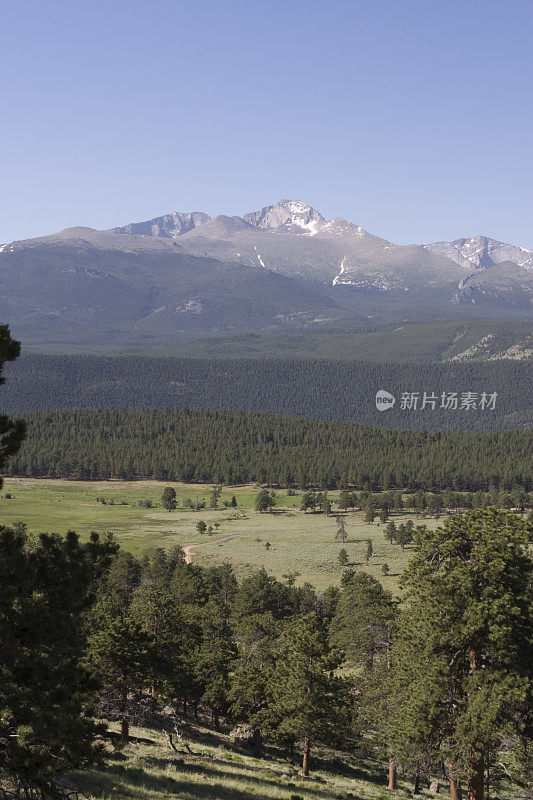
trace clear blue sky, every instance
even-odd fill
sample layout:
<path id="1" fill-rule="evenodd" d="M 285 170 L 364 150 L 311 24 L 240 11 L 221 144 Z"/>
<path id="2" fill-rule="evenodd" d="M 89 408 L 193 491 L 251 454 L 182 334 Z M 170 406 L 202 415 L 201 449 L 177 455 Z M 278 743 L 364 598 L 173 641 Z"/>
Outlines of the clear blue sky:
<path id="1" fill-rule="evenodd" d="M 529 0 L 306 0 L 172 0 L 71 0 L 64 2 L 3 3 L 0 102 L 1 213 L 0 242 L 40 235 L 77 224 L 103 228 L 145 219 L 175 210 L 203 210 L 209 213 L 241 214 L 286 197 L 307 201 L 328 217 L 345 216 L 372 232 L 401 243 L 430 241 L 480 233 L 533 248 L 532 159 L 533 142 L 532 77 L 533 3 Z"/>

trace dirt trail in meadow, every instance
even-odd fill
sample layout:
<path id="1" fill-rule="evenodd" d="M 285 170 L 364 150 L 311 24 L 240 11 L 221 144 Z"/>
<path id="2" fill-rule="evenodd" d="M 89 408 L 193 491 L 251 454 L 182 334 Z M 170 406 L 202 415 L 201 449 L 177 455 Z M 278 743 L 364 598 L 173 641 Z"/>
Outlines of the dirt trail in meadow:
<path id="1" fill-rule="evenodd" d="M 185 562 L 189 564 L 192 560 L 191 551 L 196 548 L 214 544 L 223 543 L 238 537 L 249 535 L 254 532 L 245 531 L 229 535 L 213 540 L 193 544 L 181 547 L 185 555 Z"/>

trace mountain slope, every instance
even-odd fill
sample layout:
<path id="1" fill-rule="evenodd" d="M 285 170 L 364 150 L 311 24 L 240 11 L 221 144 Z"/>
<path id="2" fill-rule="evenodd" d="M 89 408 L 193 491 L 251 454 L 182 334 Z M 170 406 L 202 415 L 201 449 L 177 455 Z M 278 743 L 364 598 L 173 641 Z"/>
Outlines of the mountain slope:
<path id="1" fill-rule="evenodd" d="M 513 262 L 533 272 L 533 250 L 530 250 L 501 242 L 484 236 L 478 236 L 470 238 L 464 238 L 449 242 L 438 242 L 423 246 L 429 251 L 449 258 L 465 269 L 490 268 L 505 262 Z"/>
<path id="2" fill-rule="evenodd" d="M 9 320 L 15 333 L 31 343 L 44 337 L 67 341 L 71 336 L 77 339 L 112 333 L 116 334 L 116 349 L 126 341 L 142 341 L 142 332 L 157 336 L 160 345 L 168 334 L 241 330 L 308 323 L 318 317 L 333 320 L 344 315 L 337 303 L 313 285 L 247 265 L 191 255 L 170 239 L 122 235 L 76 228 L 45 238 L 15 243 L 0 253 L 0 318 Z"/>
<path id="3" fill-rule="evenodd" d="M 489 319 L 530 319 L 533 311 L 533 264 L 530 251 L 483 238 L 430 245 L 400 246 L 365 231 L 362 227 L 343 219 L 326 220 L 316 209 L 299 201 L 284 200 L 243 216 L 210 216 L 202 212 L 178 212 L 105 231 L 77 227 L 46 236 L 0 246 L 0 318 L 11 322 L 14 333 L 32 346 L 53 345 L 118 350 L 129 347 L 178 345 L 197 335 L 253 331 L 271 331 L 329 325 L 338 328 L 349 325 L 479 317 Z"/>

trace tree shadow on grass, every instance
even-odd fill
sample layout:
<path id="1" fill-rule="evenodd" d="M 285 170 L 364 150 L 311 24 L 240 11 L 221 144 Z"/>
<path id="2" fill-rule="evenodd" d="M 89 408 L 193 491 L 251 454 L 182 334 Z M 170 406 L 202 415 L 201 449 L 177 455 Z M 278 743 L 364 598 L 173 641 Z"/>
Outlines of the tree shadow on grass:
<path id="1" fill-rule="evenodd" d="M 112 792 L 116 792 L 118 783 L 123 793 L 133 797 L 144 794 L 147 790 L 167 794 L 171 793 L 179 797 L 185 791 L 194 797 L 212 800 L 214 787 L 217 800 L 256 800 L 267 797 L 270 789 L 283 790 L 295 793 L 302 793 L 317 800 L 331 800 L 332 788 L 326 785 L 320 787 L 313 783 L 313 778 L 305 780 L 292 776 L 284 783 L 282 776 L 277 780 L 247 774 L 241 775 L 239 771 L 242 765 L 231 764 L 235 771 L 231 773 L 216 769 L 208 765 L 191 763 L 177 765 L 180 772 L 189 773 L 184 777 L 156 776 L 146 772 L 140 767 L 112 767 L 97 776 L 100 794 L 109 796 Z M 228 787 L 218 784 L 224 777 L 236 782 L 240 780 L 252 781 L 257 790 L 240 789 L 234 786 Z M 353 800 L 364 799 L 352 794 Z"/>

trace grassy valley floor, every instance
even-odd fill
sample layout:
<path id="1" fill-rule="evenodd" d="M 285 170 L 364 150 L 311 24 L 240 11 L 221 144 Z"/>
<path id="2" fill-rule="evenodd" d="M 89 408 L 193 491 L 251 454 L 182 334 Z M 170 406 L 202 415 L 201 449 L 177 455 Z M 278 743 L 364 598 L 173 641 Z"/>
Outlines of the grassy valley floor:
<path id="1" fill-rule="evenodd" d="M 347 551 L 350 566 L 366 570 L 384 583 L 384 587 L 397 594 L 398 578 L 410 556 L 410 547 L 404 550 L 385 539 L 383 523 L 366 523 L 361 512 L 346 511 L 344 515 L 348 539 L 344 544 L 335 540 L 336 531 L 335 512 L 330 516 L 300 511 L 301 491 L 290 497 L 285 491 L 276 492 L 277 504 L 273 513 L 258 513 L 253 508 L 258 490 L 256 486 L 224 487 L 220 502 L 221 508 L 195 511 L 181 507 L 184 499 L 209 501 L 210 487 L 196 484 L 169 484 L 152 481 L 126 482 L 88 482 L 5 478 L 0 504 L 0 523 L 5 525 L 21 521 L 34 533 L 77 531 L 83 539 L 93 530 L 103 533 L 110 531 L 125 550 L 138 554 L 150 547 L 191 546 L 190 553 L 193 562 L 203 565 L 224 561 L 232 563 L 240 577 L 261 566 L 280 580 L 289 572 L 298 573 L 297 585 L 308 581 L 319 591 L 339 583 L 343 570 L 338 561 L 339 550 L 344 547 Z M 161 496 L 165 485 L 172 485 L 176 490 L 179 508 L 171 513 L 161 507 Z M 432 527 L 440 523 L 434 519 L 418 520 L 414 514 L 406 513 L 392 518 L 397 523 L 411 518 Z M 195 526 L 201 519 L 213 527 L 213 535 L 200 534 Z M 373 553 L 367 565 L 365 556 L 368 538 L 372 541 Z M 237 508 L 224 508 L 224 501 L 230 501 L 233 495 L 237 501 Z M 153 508 L 139 507 L 139 500 L 153 502 Z M 390 575 L 382 576 L 383 563 L 388 564 Z M 329 492 L 329 497 L 334 501 L 339 492 Z"/>

